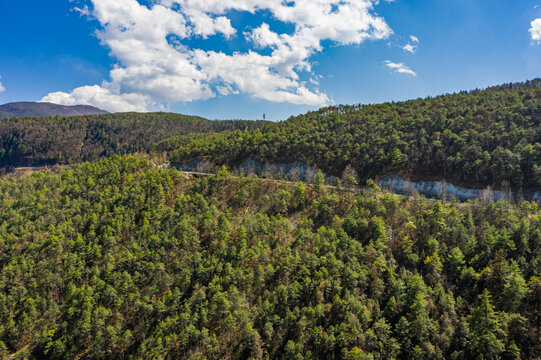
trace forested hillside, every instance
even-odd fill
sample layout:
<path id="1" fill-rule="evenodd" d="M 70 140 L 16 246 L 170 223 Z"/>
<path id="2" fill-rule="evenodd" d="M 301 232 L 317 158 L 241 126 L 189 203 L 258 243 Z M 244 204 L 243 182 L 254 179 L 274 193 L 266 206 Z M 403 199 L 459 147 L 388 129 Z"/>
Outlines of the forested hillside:
<path id="1" fill-rule="evenodd" d="M 11 118 L 0 121 L 0 168 L 31 165 L 36 166 L 42 165 L 63 164 L 99 159 L 116 154 L 123 154 L 148 151 L 153 143 L 177 135 L 192 133 L 203 133 L 242 129 L 251 129 L 263 126 L 266 122 L 244 121 L 211 121 L 199 117 L 165 113 L 120 113 L 89 116 L 38 118 L 37 117 Z"/>
<path id="2" fill-rule="evenodd" d="M 541 189 L 541 80 L 537 79 L 526 83 L 505 85 L 487 89 L 403 102 L 374 105 L 344 106 L 331 107 L 308 113 L 264 129 L 232 132 L 192 139 L 185 137 L 171 140 L 162 146 L 169 144 L 173 162 L 180 162 L 208 155 L 219 164 L 236 164 L 248 158 L 272 162 L 289 162 L 301 160 L 317 167 L 332 175 L 340 176 L 347 165 L 351 165 L 363 180 L 398 174 L 412 179 L 437 180 L 443 179 L 468 187 L 501 186 L 508 184 L 517 189 Z"/>
<path id="3" fill-rule="evenodd" d="M 9 117 L 47 116 L 70 116 L 89 115 L 104 114 L 108 112 L 92 106 L 84 105 L 66 106 L 44 102 L 17 102 L 0 105 L 0 120 Z"/>
<path id="4" fill-rule="evenodd" d="M 99 162 L 86 163 L 50 172 L 40 172 L 20 180 L 0 180 L 0 357 L 14 359 L 114 359 L 503 359 L 537 359 L 541 357 L 541 215 L 536 204 L 524 203 L 520 207 L 501 202 L 482 205 L 447 204 L 378 193 L 377 189 L 361 194 L 322 187 L 320 175 L 314 186 L 232 176 L 221 170 L 214 178 L 192 179 L 173 169 L 159 170 L 148 158 L 116 157 Z"/>

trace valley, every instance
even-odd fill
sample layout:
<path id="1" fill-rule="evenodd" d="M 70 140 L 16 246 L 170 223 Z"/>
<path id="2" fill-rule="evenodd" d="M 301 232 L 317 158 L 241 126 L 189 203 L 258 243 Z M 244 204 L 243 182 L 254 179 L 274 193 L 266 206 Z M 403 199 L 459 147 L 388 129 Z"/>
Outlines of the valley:
<path id="1" fill-rule="evenodd" d="M 538 206 L 539 172 L 541 161 L 541 86 L 536 81 L 401 103 L 323 109 L 281 122 L 219 121 L 166 113 L 131 113 L 49 118 L 23 117 L 0 121 L 0 161 L 5 175 L 0 180 L 0 359 L 99 359 L 120 358 L 143 359 L 476 359 L 536 359 L 541 353 L 541 214 Z"/>

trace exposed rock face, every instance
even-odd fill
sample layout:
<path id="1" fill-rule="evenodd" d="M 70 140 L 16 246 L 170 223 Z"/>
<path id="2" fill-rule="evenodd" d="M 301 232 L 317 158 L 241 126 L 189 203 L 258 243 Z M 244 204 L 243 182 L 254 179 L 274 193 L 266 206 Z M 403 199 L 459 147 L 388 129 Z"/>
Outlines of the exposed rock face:
<path id="1" fill-rule="evenodd" d="M 292 163 L 273 163 L 263 162 L 249 158 L 240 164 L 231 168 L 232 171 L 247 174 L 252 174 L 280 179 L 285 179 L 295 181 L 302 181 L 311 182 L 317 173 L 317 169 L 301 161 L 296 161 Z M 173 165 L 186 171 L 205 172 L 214 172 L 215 166 L 213 163 L 205 159 L 197 159 Z M 324 173 L 326 180 L 331 183 L 335 183 L 336 177 L 329 176 Z"/>
<path id="2" fill-rule="evenodd" d="M 504 199 L 511 200 L 522 197 L 526 200 L 531 201 L 541 202 L 541 192 L 527 192 L 521 195 L 510 191 L 506 192 L 499 190 L 493 190 L 489 188 L 485 189 L 472 189 L 459 186 L 441 181 L 420 181 L 416 182 L 407 180 L 397 175 L 389 175 L 379 181 L 378 185 L 393 192 L 401 194 L 408 195 L 416 192 L 430 198 L 440 199 L 454 196 L 463 202 L 472 199 L 481 199 L 489 201 L 495 201 Z"/>
<path id="3" fill-rule="evenodd" d="M 249 158 L 234 169 L 245 174 L 250 174 L 265 175 L 271 177 L 281 178 L 296 181 L 303 181 L 312 182 L 318 171 L 318 169 L 307 164 L 307 163 L 300 161 L 296 161 L 292 163 L 274 163 L 262 162 Z M 328 182 L 333 182 L 337 179 L 324 173 L 323 174 Z"/>
<path id="4" fill-rule="evenodd" d="M 480 189 L 466 188 L 442 181 L 409 181 L 397 175 L 389 175 L 378 181 L 378 186 L 397 194 L 410 195 L 417 193 L 433 199 L 446 199 L 454 197 L 461 201 L 476 199 L 488 201 L 494 201 L 506 199 L 510 201 L 523 199 L 529 201 L 535 201 L 541 204 L 541 192 L 528 192 L 521 194 L 509 191 L 494 190 L 490 188 Z M 296 161 L 292 163 L 271 163 L 258 161 L 250 158 L 231 168 L 231 171 L 249 175 L 250 174 L 287 180 L 312 182 L 318 170 L 302 161 Z M 191 161 L 172 165 L 186 171 L 215 173 L 216 165 L 207 159 L 196 159 Z M 334 183 L 338 178 L 324 174 L 327 183 Z"/>

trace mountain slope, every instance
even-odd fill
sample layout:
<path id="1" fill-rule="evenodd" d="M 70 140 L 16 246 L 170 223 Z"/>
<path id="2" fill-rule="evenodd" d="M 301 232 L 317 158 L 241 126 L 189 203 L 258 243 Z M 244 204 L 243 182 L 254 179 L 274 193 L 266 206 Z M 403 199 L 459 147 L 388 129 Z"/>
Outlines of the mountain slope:
<path id="1" fill-rule="evenodd" d="M 116 157 L 99 162 L 81 164 L 51 172 L 43 171 L 23 179 L 0 180 L 0 359 L 373 359 L 539 359 L 541 355 L 541 212 L 533 205 L 514 206 L 504 202 L 484 206 L 451 204 L 372 193 L 354 193 L 246 177 L 232 177 L 223 171 L 211 178 L 190 179 L 174 169 L 160 170 L 149 160 L 132 157 Z"/>
<path id="2" fill-rule="evenodd" d="M 211 121 L 200 117 L 166 113 L 117 113 L 72 117 L 58 117 L 43 118 L 33 117 L 11 118 L 0 121 L 0 168 L 11 167 L 63 164 L 100 159 L 115 154 L 122 154 L 138 152 L 148 152 L 151 148 L 152 144 L 176 135 L 182 135 L 192 133 L 203 133 L 262 127 L 267 122 L 237 121 Z"/>
<path id="3" fill-rule="evenodd" d="M 489 185 L 496 187 L 512 186 L 517 189 L 541 189 L 541 79 L 520 84 L 509 84 L 487 89 L 397 103 L 351 106 L 334 106 L 292 118 L 261 130 L 217 134 L 189 142 L 183 140 L 166 142 L 171 145 L 180 144 L 170 148 L 172 162 L 181 162 L 202 157 L 211 158 L 219 164 L 235 165 L 249 158 L 267 162 L 291 162 L 298 160 L 314 165 L 331 175 L 340 176 L 349 164 L 363 180 L 380 178 L 390 174 L 396 174 L 415 179 L 432 180 L 444 179 L 459 185 L 483 187 Z"/>
<path id="4" fill-rule="evenodd" d="M 0 106 L 0 119 L 3 119 L 7 117 L 40 116 L 78 116 L 83 115 L 106 114 L 108 112 L 92 106 L 87 105 L 65 106 L 51 103 L 39 102 L 16 102 L 5 104 Z"/>

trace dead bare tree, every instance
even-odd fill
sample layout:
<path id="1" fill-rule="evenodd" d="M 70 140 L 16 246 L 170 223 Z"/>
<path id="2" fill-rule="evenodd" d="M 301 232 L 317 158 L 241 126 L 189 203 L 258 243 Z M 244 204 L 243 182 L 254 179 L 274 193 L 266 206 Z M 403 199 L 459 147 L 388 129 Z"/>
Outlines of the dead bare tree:
<path id="1" fill-rule="evenodd" d="M 292 181 L 297 181 L 301 180 L 302 174 L 300 167 L 297 163 L 289 172 L 289 179 Z"/>
<path id="2" fill-rule="evenodd" d="M 480 201 L 485 204 L 489 203 L 494 201 L 494 192 L 491 186 L 489 185 L 481 192 Z"/>
<path id="3" fill-rule="evenodd" d="M 310 166 L 308 166 L 306 172 L 306 181 L 309 183 L 313 183 L 316 175 L 317 174 L 317 170 L 314 168 Z"/>
<path id="4" fill-rule="evenodd" d="M 439 182 L 439 190 L 438 195 L 441 200 L 446 201 L 448 198 L 448 184 L 445 179 L 444 179 Z"/>
<path id="5" fill-rule="evenodd" d="M 522 188 L 520 188 L 516 195 L 516 201 L 518 205 L 522 205 L 524 203 L 525 199 Z"/>
<path id="6" fill-rule="evenodd" d="M 509 181 L 507 180 L 506 180 L 502 182 L 502 190 L 504 197 L 504 199 L 511 203 L 513 202 L 513 194 L 511 186 Z"/>

